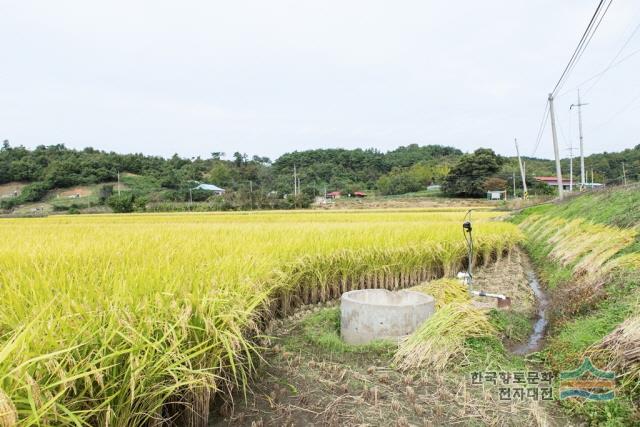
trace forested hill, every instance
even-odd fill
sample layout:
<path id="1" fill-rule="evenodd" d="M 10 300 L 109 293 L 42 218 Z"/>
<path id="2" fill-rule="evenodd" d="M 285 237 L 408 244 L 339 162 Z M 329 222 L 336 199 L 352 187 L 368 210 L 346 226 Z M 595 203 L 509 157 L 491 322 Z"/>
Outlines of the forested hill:
<path id="1" fill-rule="evenodd" d="M 182 158 L 177 155 L 167 158 L 137 154 L 121 154 L 88 148 L 77 150 L 67 148 L 62 144 L 38 147 L 32 150 L 19 146 L 12 146 L 5 140 L 0 149 L 0 185 L 15 182 L 29 185 L 23 189 L 23 200 L 13 200 L 13 204 L 40 200 L 52 189 L 115 182 L 118 172 L 145 178 L 135 188 L 139 197 L 153 193 L 153 201 L 184 201 L 196 181 L 212 183 L 233 192 L 251 191 L 252 198 L 268 194 L 278 198 L 293 192 L 293 171 L 296 166 L 301 193 L 308 198 L 335 190 L 350 192 L 360 190 L 375 190 L 382 194 L 399 194 L 421 190 L 431 183 L 441 184 L 451 180 L 451 172 L 465 170 L 458 167 L 468 156 L 456 148 L 437 145 L 408 145 L 386 152 L 370 149 L 319 149 L 286 153 L 273 162 L 266 157 L 252 156 L 237 152 L 227 159 L 224 153 L 214 152 L 207 158 Z M 622 165 L 624 161 L 628 180 L 638 180 L 640 173 L 640 145 L 622 152 L 597 154 L 586 157 L 586 168 L 589 173 L 593 170 L 596 182 L 619 183 L 623 179 Z M 510 183 L 514 172 L 518 175 L 516 158 L 497 156 L 496 168 L 490 175 Z M 528 182 L 535 175 L 553 175 L 555 166 L 551 160 L 525 158 Z M 574 160 L 574 175 L 579 175 L 578 161 Z M 568 172 L 568 159 L 563 159 L 563 170 Z"/>
<path id="2" fill-rule="evenodd" d="M 447 169 L 437 166 L 450 164 L 463 154 L 459 149 L 434 145 L 425 146 L 411 145 L 383 153 L 373 149 L 322 149 L 288 153 L 273 162 L 266 157 L 252 156 L 236 152 L 229 161 L 222 159 L 223 153 L 213 152 L 210 157 L 187 159 L 175 155 L 168 159 L 140 154 L 120 154 L 88 148 L 81 150 L 68 149 L 63 145 L 40 146 L 31 151 L 21 146 L 13 147 L 6 140 L 0 149 L 0 184 L 11 182 L 36 182 L 48 189 L 115 181 L 118 171 L 151 177 L 162 187 L 169 189 L 178 189 L 195 181 L 207 181 L 231 190 L 251 184 L 257 188 L 282 193 L 291 193 L 293 183 L 293 168 L 295 163 L 302 190 L 307 191 L 311 187 L 318 189 L 343 190 L 350 186 L 362 189 L 374 189 L 381 177 L 389 173 L 421 165 L 434 171 L 429 181 L 445 176 Z"/>

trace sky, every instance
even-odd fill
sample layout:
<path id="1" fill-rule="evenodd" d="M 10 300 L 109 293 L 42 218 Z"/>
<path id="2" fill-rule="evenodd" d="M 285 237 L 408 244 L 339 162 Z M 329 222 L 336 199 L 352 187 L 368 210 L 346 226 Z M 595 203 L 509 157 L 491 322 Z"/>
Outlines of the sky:
<path id="1" fill-rule="evenodd" d="M 532 156 L 547 97 L 570 57 L 597 4 L 598 0 L 531 0 L 390 1 L 364 0 L 174 1 L 0 0 L 0 139 L 28 147 L 62 143 L 71 148 L 91 147 L 115 152 L 208 157 L 214 151 L 247 153 L 276 158 L 285 152 L 318 148 L 373 148 L 384 151 L 412 143 L 449 145 L 468 151 L 487 146 L 504 155 L 515 155 L 514 136 L 519 140 L 522 155 Z M 587 50 L 555 100 L 561 153 L 566 156 L 571 145 L 578 147 L 578 119 L 570 104 L 576 102 L 576 87 L 581 87 L 583 103 L 585 154 L 631 148 L 640 143 L 640 52 L 640 1 L 615 0 Z M 535 155 L 547 158 L 554 156 L 551 135 L 548 125 Z M 623 60 L 600 77 L 578 85 L 605 69 L 623 47 L 615 62 Z"/>

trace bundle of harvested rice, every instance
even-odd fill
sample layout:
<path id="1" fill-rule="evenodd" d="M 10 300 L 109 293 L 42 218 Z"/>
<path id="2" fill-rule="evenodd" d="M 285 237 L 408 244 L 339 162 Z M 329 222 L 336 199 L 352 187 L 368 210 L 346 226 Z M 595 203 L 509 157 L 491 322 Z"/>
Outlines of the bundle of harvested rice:
<path id="1" fill-rule="evenodd" d="M 621 379 L 623 383 L 631 384 L 634 389 L 640 386 L 640 315 L 626 320 L 600 342 L 588 349 L 586 355 L 608 361 L 606 369 L 615 371 Z"/>
<path id="2" fill-rule="evenodd" d="M 439 309 L 448 304 L 455 302 L 468 302 L 470 298 L 467 288 L 457 279 L 445 278 L 436 280 L 410 288 L 412 290 L 424 293 L 433 296 L 435 300 L 436 308 Z"/>
<path id="3" fill-rule="evenodd" d="M 411 335 L 402 342 L 394 358 L 396 365 L 403 370 L 414 369 L 420 367 L 426 367 L 436 369 L 443 369 L 454 355 L 464 354 L 466 338 L 491 335 L 496 332 L 485 314 L 468 303 L 455 302 L 443 306 Z"/>
<path id="4" fill-rule="evenodd" d="M 16 409 L 11 400 L 4 392 L 1 388 L 0 391 L 0 427 L 13 427 L 17 425 L 17 414 Z"/>

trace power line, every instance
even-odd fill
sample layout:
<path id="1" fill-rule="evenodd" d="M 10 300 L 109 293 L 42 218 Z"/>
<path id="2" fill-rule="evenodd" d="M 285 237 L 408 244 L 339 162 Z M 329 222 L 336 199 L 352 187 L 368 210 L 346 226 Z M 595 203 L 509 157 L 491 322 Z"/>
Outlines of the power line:
<path id="1" fill-rule="evenodd" d="M 632 105 L 634 105 L 637 100 L 640 99 L 640 94 L 639 94 L 635 97 L 627 104 L 622 108 L 615 113 L 608 119 L 593 127 L 595 128 L 593 129 L 597 129 L 609 123 L 619 116 L 620 115 L 627 111 Z"/>
<path id="2" fill-rule="evenodd" d="M 640 49 L 638 49 L 633 51 L 628 55 L 624 57 L 617 62 L 594 75 L 575 86 L 570 89 L 566 90 L 556 97 L 561 97 L 566 95 L 571 92 L 579 88 L 585 84 L 599 77 L 604 74 L 611 69 L 621 64 L 637 54 L 640 53 Z"/>
<path id="3" fill-rule="evenodd" d="M 586 89 L 584 93 L 587 93 L 593 89 L 599 82 L 604 74 L 612 67 L 614 63 L 629 43 L 636 33 L 640 28 L 640 22 L 634 30 L 630 36 L 619 50 L 612 60 L 605 69 L 593 83 Z"/>
<path id="4" fill-rule="evenodd" d="M 605 0 L 600 0 L 596 9 L 570 59 L 553 89 L 551 93 L 553 97 L 560 88 L 577 63 L 590 42 L 605 15 L 613 0 L 610 0 L 602 16 L 600 14 Z"/>
<path id="5" fill-rule="evenodd" d="M 597 31 L 604 18 L 610 7 L 613 1 L 614 0 L 610 0 L 601 16 L 600 17 L 594 29 L 591 33 L 588 40 L 587 41 L 584 48 L 579 55 L 574 64 L 578 62 L 581 58 L 586 48 Z"/>
<path id="6" fill-rule="evenodd" d="M 548 109 L 549 105 L 548 102 L 545 102 L 545 108 L 543 114 L 543 115 L 539 128 L 534 149 L 530 157 L 534 157 L 540 144 L 546 123 L 548 119 Z"/>

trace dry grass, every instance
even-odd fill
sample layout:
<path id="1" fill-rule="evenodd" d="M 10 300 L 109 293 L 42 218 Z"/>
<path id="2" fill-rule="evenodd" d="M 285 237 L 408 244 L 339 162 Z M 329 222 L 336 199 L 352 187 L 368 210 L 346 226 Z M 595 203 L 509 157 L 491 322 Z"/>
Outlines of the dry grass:
<path id="1" fill-rule="evenodd" d="M 606 362 L 606 369 L 619 372 L 623 384 L 630 385 L 634 390 L 640 387 L 640 315 L 628 319 L 620 325 L 600 342 L 594 345 L 587 350 L 586 355 L 593 357 Z"/>

